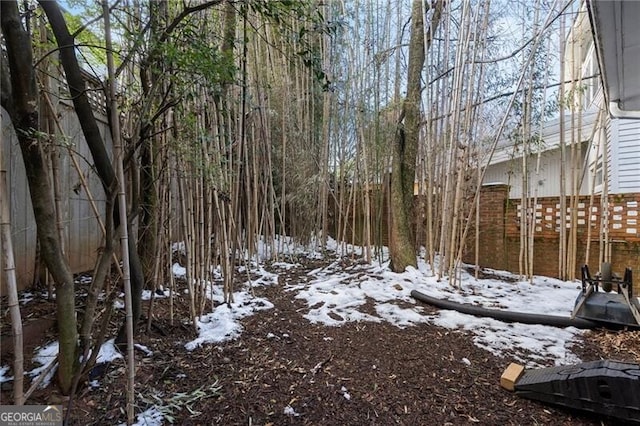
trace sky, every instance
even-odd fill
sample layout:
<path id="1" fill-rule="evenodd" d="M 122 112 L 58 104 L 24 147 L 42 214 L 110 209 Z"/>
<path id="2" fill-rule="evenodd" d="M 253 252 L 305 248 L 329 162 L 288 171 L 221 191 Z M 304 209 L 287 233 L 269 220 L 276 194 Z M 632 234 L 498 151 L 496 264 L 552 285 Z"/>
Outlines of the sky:
<path id="1" fill-rule="evenodd" d="M 475 345 L 495 355 L 504 355 L 528 368 L 578 363 L 582 360 L 570 350 L 572 343 L 578 341 L 583 331 L 572 327 L 564 328 L 503 322 L 488 318 L 476 317 L 442 309 L 431 315 L 424 305 L 409 295 L 415 289 L 429 296 L 504 310 L 562 316 L 569 316 L 580 290 L 579 282 L 565 282 L 537 275 L 532 282 L 491 279 L 476 280 L 463 269 L 459 275 L 460 289 L 453 289 L 445 278 L 438 282 L 432 269 L 420 258 L 417 268 L 409 267 L 403 274 L 390 271 L 388 263 L 356 264 L 345 269 L 339 255 L 334 253 L 333 261 L 326 266 L 308 272 L 308 281 L 304 283 L 283 282 L 283 289 L 304 302 L 309 308 L 302 314 L 307 321 L 329 327 L 338 327 L 351 322 L 388 322 L 401 329 L 422 324 L 429 324 L 453 330 L 464 330 L 470 333 Z M 242 337 L 243 328 L 242 319 L 252 315 L 268 315 L 273 305 L 268 299 L 251 296 L 248 281 L 234 293 L 235 304 L 230 309 L 223 303 L 198 320 L 199 336 L 183 345 L 186 352 L 201 346 L 216 345 Z M 285 271 L 303 267 L 298 263 L 277 262 L 272 264 L 272 272 L 265 271 L 263 263 L 253 263 L 251 274 L 260 277 L 251 282 L 252 287 L 278 285 L 278 276 Z M 31 378 L 36 378 L 56 355 L 59 345 L 54 341 L 37 349 L 33 358 L 37 368 L 26 373 Z M 163 407 L 156 405 L 138 415 L 138 425 L 163 425 Z M 113 347 L 113 340 L 108 340 L 101 349 L 98 362 L 109 361 L 123 356 Z M 321 256 L 317 252 L 295 249 L 293 244 L 281 244 L 284 249 L 316 259 Z M 217 286 L 212 286 L 208 296 L 220 304 L 223 300 L 222 290 Z M 375 315 L 364 312 L 362 308 L 368 298 L 375 301 Z M 11 380 L 9 365 L 0 367 L 0 382 Z M 187 270 L 175 263 L 172 269 L 175 276 L 184 277 Z M 29 303 L 37 297 L 27 292 L 21 296 L 22 304 Z M 485 271 L 512 279 L 517 278 L 506 271 Z M 284 407 L 284 413 L 293 416 L 298 414 L 290 407 Z M 153 357 L 153 351 L 138 345 L 149 357 Z M 52 371 L 42 385 L 49 386 Z M 338 250 L 336 242 L 330 241 L 331 248 Z M 116 301 L 116 308 L 123 309 L 122 303 Z M 101 383 L 94 381 L 90 386 L 99 387 Z M 345 399 L 350 396 L 345 389 Z"/>

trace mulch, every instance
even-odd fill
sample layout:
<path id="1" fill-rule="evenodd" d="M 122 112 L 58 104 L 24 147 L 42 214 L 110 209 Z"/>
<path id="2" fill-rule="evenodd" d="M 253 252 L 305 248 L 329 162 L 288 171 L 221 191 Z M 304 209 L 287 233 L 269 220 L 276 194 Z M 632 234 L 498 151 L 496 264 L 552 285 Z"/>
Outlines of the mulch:
<path id="1" fill-rule="evenodd" d="M 187 299 L 176 299 L 176 321 L 170 325 L 166 298 L 155 301 L 153 328 L 140 331 L 137 342 L 154 352 L 151 356 L 140 350 L 136 350 L 136 413 L 161 402 L 168 419 L 179 425 L 438 425 L 615 425 L 616 421 L 527 400 L 499 387 L 500 375 L 513 359 L 496 356 L 474 345 L 472 335 L 467 332 L 423 324 L 401 329 L 388 323 L 349 323 L 338 328 L 313 324 L 303 317 L 308 307 L 283 285 L 308 280 L 307 272 L 319 265 L 316 261 L 288 271 L 278 270 L 280 285 L 254 287 L 255 294 L 274 303 L 274 309 L 261 311 L 243 320 L 244 331 L 238 339 L 217 345 L 207 345 L 188 353 L 183 345 L 196 336 L 188 321 Z M 81 425 L 115 425 L 125 421 L 125 365 L 120 358 L 99 371 L 99 387 L 83 386 L 73 401 L 69 424 Z M 573 350 L 585 361 L 607 358 L 640 363 L 640 336 L 639 332 L 598 330 L 587 332 Z M 69 403 L 52 387 L 35 392 L 28 404 Z M 23 314 L 31 318 L 50 312 L 51 302 L 30 302 L 23 307 Z M 11 364 L 10 351 L 3 351 L 2 366 Z M 11 398 L 11 390 L 5 387 L 2 392 L 3 404 Z M 8 333 L 8 314 L 4 314 L 2 334 Z M 40 336 L 45 341 L 54 337 L 50 330 Z"/>

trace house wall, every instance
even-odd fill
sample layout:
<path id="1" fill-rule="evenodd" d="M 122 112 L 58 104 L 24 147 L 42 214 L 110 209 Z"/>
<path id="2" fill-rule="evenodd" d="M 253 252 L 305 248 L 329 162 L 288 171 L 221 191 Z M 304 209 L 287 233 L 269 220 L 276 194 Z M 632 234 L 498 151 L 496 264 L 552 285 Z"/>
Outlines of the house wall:
<path id="1" fill-rule="evenodd" d="M 609 167 L 610 167 L 609 192 L 617 194 L 633 192 L 640 192 L 640 120 L 634 119 L 611 119 L 609 131 L 611 151 L 609 156 L 610 160 Z"/>
<path id="2" fill-rule="evenodd" d="M 540 161 L 539 170 L 536 174 L 537 164 L 537 155 L 531 155 L 527 162 L 529 184 L 526 192 L 532 196 L 536 195 L 540 197 L 551 196 L 558 196 L 560 192 L 561 161 L 559 148 L 540 153 Z M 484 184 L 497 183 L 504 183 L 510 187 L 509 198 L 518 198 L 522 196 L 523 190 L 522 169 L 523 171 L 522 159 L 517 158 L 488 166 L 483 180 Z M 578 160 L 576 165 L 580 176 L 582 176 L 582 169 L 585 163 L 585 157 L 588 147 L 587 143 L 578 145 Z M 570 192 L 572 179 L 571 168 L 568 161 L 565 167 L 565 182 L 566 193 Z M 581 181 L 579 190 L 581 194 L 589 194 L 589 179 L 586 175 Z M 565 147 L 565 157 L 569 158 L 570 149 Z"/>

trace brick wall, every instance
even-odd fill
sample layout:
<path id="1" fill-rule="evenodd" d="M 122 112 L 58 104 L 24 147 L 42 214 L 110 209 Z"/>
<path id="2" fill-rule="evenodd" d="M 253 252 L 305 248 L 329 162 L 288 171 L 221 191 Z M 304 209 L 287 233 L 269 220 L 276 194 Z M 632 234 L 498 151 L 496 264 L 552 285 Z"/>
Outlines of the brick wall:
<path id="1" fill-rule="evenodd" d="M 507 209 L 507 199 L 509 191 L 509 186 L 501 184 L 499 185 L 489 185 L 484 187 L 480 195 L 480 213 L 479 218 L 480 240 L 479 250 L 482 262 L 487 262 L 488 265 L 504 265 L 508 259 L 505 241 L 506 235 L 505 228 Z M 474 239 L 475 230 L 470 234 Z M 474 244 L 470 244 L 469 247 L 474 247 Z"/>
<path id="2" fill-rule="evenodd" d="M 523 217 L 535 215 L 534 248 L 534 274 L 554 277 L 558 277 L 561 215 L 559 197 L 546 197 L 538 199 L 535 206 L 523 207 L 520 199 L 508 199 L 508 187 L 504 185 L 490 185 L 482 188 L 480 203 L 479 266 L 518 272 L 520 241 L 520 224 Z M 564 213 L 567 219 L 567 237 L 571 226 L 577 226 L 577 239 L 576 276 L 579 276 L 579 269 L 585 262 L 587 240 L 591 241 L 587 263 L 594 274 L 599 270 L 598 258 L 600 249 L 599 232 L 601 225 L 608 226 L 613 271 L 621 275 L 626 267 L 630 267 L 637 276 L 634 285 L 635 293 L 640 290 L 640 200 L 640 194 L 611 195 L 604 210 L 599 196 L 591 200 L 587 197 L 580 197 L 577 203 L 577 208 L 572 212 L 567 198 L 567 209 Z M 465 256 L 465 262 L 474 263 L 475 256 L 474 231 L 467 244 L 468 250 Z M 576 221 L 572 224 L 571 219 L 573 213 Z"/>
<path id="3" fill-rule="evenodd" d="M 524 214 L 535 215 L 534 274 L 558 278 L 559 264 L 559 230 L 561 214 L 558 197 L 544 197 L 537 200 L 536 205 L 527 210 L 522 208 L 520 199 L 508 199 L 509 187 L 503 184 L 483 186 L 480 197 L 479 266 L 511 271 L 517 273 L 519 268 L 520 232 L 519 224 Z M 588 197 L 580 197 L 575 214 L 577 233 L 576 277 L 580 276 L 580 268 L 585 262 L 587 240 L 591 240 L 588 264 L 593 274 L 599 270 L 599 231 L 602 220 L 608 224 L 613 271 L 621 275 L 626 267 L 631 267 L 636 277 L 634 287 L 635 293 L 640 294 L 640 194 L 610 195 L 608 208 L 603 216 L 600 197 L 594 197 L 592 203 Z M 372 203 L 372 242 L 384 245 L 388 244 L 387 205 L 378 199 L 381 194 L 374 194 L 377 201 Z M 353 220 L 353 208 L 349 213 L 347 241 L 362 245 L 363 222 L 362 207 L 359 203 L 356 207 L 356 221 Z M 468 238 L 464 261 L 473 264 L 475 260 L 475 230 L 471 229 Z M 331 204 L 330 235 L 336 236 L 337 215 L 335 201 L 332 197 Z M 420 236 L 419 241 L 424 241 L 424 225 L 418 229 Z M 571 209 L 565 212 L 569 223 Z M 591 226 L 591 235 L 587 232 Z M 414 201 L 419 204 L 417 197 Z"/>

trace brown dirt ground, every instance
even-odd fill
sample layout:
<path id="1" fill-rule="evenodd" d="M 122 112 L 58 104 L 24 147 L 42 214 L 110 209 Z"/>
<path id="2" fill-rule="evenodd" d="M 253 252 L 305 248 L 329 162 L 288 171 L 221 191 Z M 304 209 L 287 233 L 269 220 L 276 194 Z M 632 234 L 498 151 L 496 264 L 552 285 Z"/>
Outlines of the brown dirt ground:
<path id="1" fill-rule="evenodd" d="M 303 267 L 288 271 L 278 270 L 280 285 L 255 287 L 256 295 L 266 298 L 276 306 L 243 319 L 244 331 L 238 339 L 218 345 L 210 345 L 188 352 L 182 345 L 196 336 L 190 326 L 179 321 L 170 326 L 167 299 L 157 299 L 154 311 L 154 325 L 150 331 L 141 331 L 136 341 L 153 351 L 152 357 L 136 350 L 136 412 L 142 411 L 161 399 L 165 407 L 174 402 L 171 414 L 175 425 L 456 425 L 612 425 L 616 422 L 523 399 L 501 388 L 499 382 L 502 373 L 512 359 L 495 356 L 473 345 L 471 334 L 426 324 L 400 329 L 388 323 L 350 323 L 338 328 L 312 324 L 302 316 L 308 309 L 304 302 L 295 298 L 282 284 L 309 280 L 306 272 L 320 265 L 317 261 L 308 261 Z M 86 425 L 115 425 L 125 421 L 125 369 L 123 360 L 116 360 L 103 372 L 98 389 L 83 385 L 73 403 L 69 424 Z M 585 361 L 607 358 L 640 363 L 640 332 L 599 330 L 586 333 L 583 342 L 573 350 Z M 40 299 L 23 306 L 22 313 L 26 323 L 37 322 L 42 317 L 51 317 L 53 303 Z M 28 404 L 68 403 L 53 387 L 34 392 Z M 36 343 L 53 340 L 52 328 L 35 326 L 27 350 L 32 350 Z M 187 319 L 186 299 L 177 299 L 176 318 Z M 4 304 L 2 330 L 4 346 L 10 329 L 8 313 Z M 10 387 L 5 385 L 1 394 L 4 405 L 11 402 Z M 11 365 L 11 349 L 2 350 L 2 365 Z M 292 407 L 296 415 L 285 414 L 285 407 Z M 461 361 L 463 357 L 470 361 L 470 366 Z M 27 358 L 27 371 L 32 366 Z"/>

